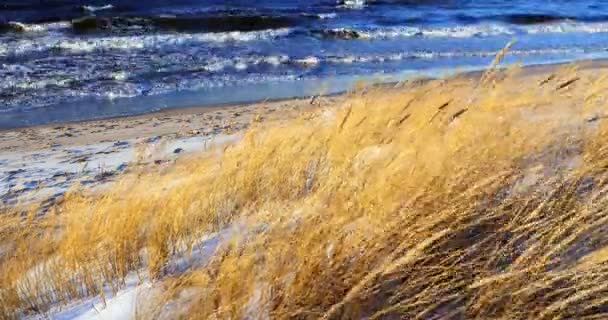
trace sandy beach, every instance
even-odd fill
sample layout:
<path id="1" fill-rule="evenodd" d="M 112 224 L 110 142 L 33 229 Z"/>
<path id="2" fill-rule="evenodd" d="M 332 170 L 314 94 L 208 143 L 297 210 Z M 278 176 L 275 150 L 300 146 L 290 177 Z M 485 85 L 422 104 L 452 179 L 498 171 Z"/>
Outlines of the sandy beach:
<path id="1" fill-rule="evenodd" d="M 92 189 L 115 179 L 118 174 L 134 166 L 161 165 L 169 163 L 184 155 L 203 150 L 210 145 L 237 139 L 238 133 L 247 128 L 252 122 L 271 121 L 291 118 L 308 109 L 334 103 L 339 97 L 323 97 L 314 99 L 307 98 L 260 102 L 236 105 L 191 107 L 174 109 L 141 115 L 107 119 L 47 125 L 0 131 L 0 206 L 13 206 L 34 201 L 45 201 L 51 204 L 61 200 L 63 193 L 70 188 L 78 187 Z"/>
<path id="2" fill-rule="evenodd" d="M 469 264 L 464 260 L 462 281 L 468 281 L 465 289 L 457 282 L 444 281 L 456 290 L 478 290 L 476 284 L 503 276 L 502 239 L 495 235 L 521 232 L 522 236 L 505 244 L 518 251 L 524 238 L 530 255 L 541 242 L 547 252 L 563 245 L 565 257 L 571 254 L 572 240 L 545 244 L 528 235 L 517 220 L 530 217 L 534 235 L 560 231 L 571 215 L 579 215 L 571 221 L 605 221 L 605 215 L 594 219 L 596 199 L 605 196 L 605 112 L 606 61 L 584 61 L 568 64 L 525 67 L 489 68 L 484 72 L 470 72 L 439 79 L 414 79 L 398 83 L 364 86 L 342 95 L 220 106 L 180 108 L 136 116 L 12 129 L 0 132 L 0 198 L 7 209 L 5 252 L 11 249 L 13 237 L 22 240 L 24 251 L 17 251 L 30 273 L 23 277 L 19 271 L 5 282 L 14 287 L 40 282 L 42 294 L 49 294 L 47 282 L 59 288 L 69 287 L 61 276 L 69 266 L 92 265 L 83 271 L 107 280 L 102 285 L 90 281 L 91 290 L 68 298 L 40 301 L 41 309 L 56 318 L 127 319 L 142 309 L 145 319 L 174 318 L 174 314 L 209 314 L 217 311 L 207 308 L 209 283 L 232 288 L 257 281 L 248 278 L 253 266 L 283 287 L 294 258 L 305 281 L 287 284 L 307 303 L 314 307 L 325 303 L 307 294 L 310 286 L 322 293 L 322 284 L 341 278 L 341 267 L 355 260 L 363 270 L 351 284 L 354 294 L 371 301 L 383 301 L 372 290 L 356 291 L 359 284 L 373 289 L 376 283 L 393 283 L 390 276 L 402 268 L 407 277 L 409 263 L 420 263 L 425 271 L 425 260 L 396 260 L 371 279 L 367 260 L 357 260 L 363 247 L 381 262 L 406 249 L 400 248 L 401 238 L 424 251 L 426 246 L 444 255 L 438 263 L 448 279 L 455 274 L 444 261 L 470 253 L 478 271 L 488 268 L 479 280 L 470 279 Z M 605 234 L 599 226 L 580 224 L 579 238 L 596 237 L 603 245 L 593 253 L 604 256 Z M 348 314 L 343 318 L 360 318 L 356 304 L 346 298 L 344 310 L 329 303 L 322 312 L 328 314 Z M 257 288 L 253 284 L 247 293 L 226 290 L 239 305 L 247 305 Z M 536 261 L 542 266 L 531 289 L 544 284 L 545 256 L 541 251 Z M 33 220 L 20 207 L 42 202 Z M 29 239 L 38 230 L 49 230 L 48 240 Z M 107 261 L 124 267 L 98 271 L 95 267 Z M 416 293 L 417 281 L 400 283 L 403 289 Z M 502 297 L 513 290 L 498 283 L 493 287 Z M 231 147 L 205 153 L 210 145 L 230 143 Z M 572 283 L 572 292 L 596 281 Z M 64 196 L 72 187 L 82 191 L 82 196 Z M 578 263 L 567 266 L 573 275 L 582 272 Z M 260 129 L 240 139 L 252 123 Z M 488 237 L 489 246 L 478 246 L 477 237 Z M 66 230 L 62 239 L 53 230 L 57 224 Z M 497 268 L 487 266 L 488 256 L 497 258 Z M 37 263 L 30 262 L 30 247 L 35 247 Z M 47 241 L 55 241 L 57 251 L 47 251 Z M 163 235 L 168 246 L 157 245 L 158 234 Z M 209 270 L 223 274 L 216 279 L 207 278 Z M 344 294 L 340 281 L 332 294 Z M 527 285 L 527 268 L 518 284 Z M 47 265 L 51 257 L 61 257 L 56 265 Z M 333 272 L 318 274 L 320 264 Z M 196 295 L 193 301 L 184 293 L 191 289 Z M 246 251 L 233 250 L 235 241 Z M 471 242 L 466 246 L 453 248 L 453 244 Z M 389 247 L 377 251 L 376 243 Z M 431 240 L 421 244 L 420 235 Z M 88 259 L 89 251 L 99 255 Z"/>
<path id="3" fill-rule="evenodd" d="M 12 207 L 42 200 L 49 206 L 61 200 L 64 193 L 71 188 L 94 189 L 116 179 L 120 173 L 134 167 L 168 164 L 185 155 L 203 150 L 213 144 L 238 139 L 239 134 L 253 122 L 261 122 L 290 119 L 305 111 L 324 106 L 335 105 L 337 101 L 345 97 L 341 95 L 299 98 L 271 101 L 267 100 L 233 105 L 186 107 L 169 109 L 146 114 L 95 120 L 52 124 L 22 128 L 0 130 L 0 206 Z M 600 72 L 608 67 L 608 60 L 591 60 L 567 64 L 536 65 L 524 67 L 519 76 L 524 81 L 529 81 L 538 75 L 562 68 L 575 68 L 589 73 Z M 478 71 L 458 73 L 451 77 L 475 80 L 482 74 Z M 415 84 L 428 78 L 414 78 L 402 83 Z M 395 83 L 379 84 L 388 89 L 395 87 Z"/>
<path id="4" fill-rule="evenodd" d="M 322 0 L 300 1 L 260 0 L 150 0 L 1 0 L 0 5 L 0 319 L 123 320 L 234 319 L 608 319 L 608 11 L 608 1 L 472 1 Z"/>

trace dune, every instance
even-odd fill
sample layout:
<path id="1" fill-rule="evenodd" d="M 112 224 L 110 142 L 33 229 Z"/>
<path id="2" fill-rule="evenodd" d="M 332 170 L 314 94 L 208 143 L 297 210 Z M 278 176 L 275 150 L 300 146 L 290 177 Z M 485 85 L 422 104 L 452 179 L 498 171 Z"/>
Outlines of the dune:
<path id="1" fill-rule="evenodd" d="M 162 168 L 147 167 L 124 174 L 100 193 L 70 192 L 44 215 L 36 215 L 36 204 L 26 210 L 6 209 L 0 216 L 0 316 L 7 318 L 52 314 L 79 301 L 92 301 L 93 307 L 115 314 L 116 302 L 134 318 L 149 319 L 173 318 L 324 319 L 602 318 L 608 310 L 607 290 L 608 203 L 606 96 L 608 73 L 601 67 L 581 63 L 536 69 L 490 67 L 483 73 L 379 86 L 363 86 L 330 103 L 299 111 L 297 116 L 253 123 L 234 141 L 192 154 Z"/>

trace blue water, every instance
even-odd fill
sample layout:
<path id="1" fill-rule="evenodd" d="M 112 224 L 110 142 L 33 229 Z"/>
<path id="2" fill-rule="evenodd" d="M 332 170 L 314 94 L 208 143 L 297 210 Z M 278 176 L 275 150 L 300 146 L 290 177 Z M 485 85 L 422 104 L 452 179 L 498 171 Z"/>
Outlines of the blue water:
<path id="1" fill-rule="evenodd" d="M 426 74 L 448 69 L 478 68 L 488 64 L 498 50 L 511 40 L 517 40 L 505 61 L 532 64 L 605 57 L 608 53 L 608 1 L 592 0 L 566 1 L 544 0 L 487 1 L 423 0 L 336 1 L 332 0 L 231 0 L 151 0 L 143 1 L 121 0 L 89 1 L 65 0 L 1 0 L 0 5 L 0 128 L 24 126 L 50 122 L 88 119 L 147 112 L 158 109 L 190 105 L 211 104 L 284 97 L 345 89 L 357 78 L 392 79 L 418 73 Z"/>

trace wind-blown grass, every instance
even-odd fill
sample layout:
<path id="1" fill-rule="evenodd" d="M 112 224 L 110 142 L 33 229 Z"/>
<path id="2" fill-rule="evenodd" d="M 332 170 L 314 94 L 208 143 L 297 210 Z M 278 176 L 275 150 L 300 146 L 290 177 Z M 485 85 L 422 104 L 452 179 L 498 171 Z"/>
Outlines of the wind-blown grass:
<path id="1" fill-rule="evenodd" d="M 156 292 L 138 305 L 138 318 L 301 318 L 305 319 L 400 318 L 602 318 L 608 310 L 608 174 L 608 128 L 604 123 L 606 78 L 593 72 L 562 68 L 549 74 L 520 75 L 518 67 L 484 74 L 482 83 L 472 76 L 407 84 L 394 88 L 368 88 L 351 93 L 340 105 L 323 108 L 280 123 L 261 124 L 247 131 L 238 143 L 179 162 L 169 170 L 134 173 L 100 195 L 84 196 L 74 193 L 46 217 L 23 217 L 5 212 L 0 223 L 2 250 L 0 261 L 0 312 L 5 318 L 46 311 L 52 305 L 100 293 L 102 284 L 118 290 L 129 272 L 137 272 L 156 280 Z M 166 266 L 179 254 L 191 252 L 205 235 L 231 229 L 233 237 L 221 243 L 210 261 L 173 273 Z"/>

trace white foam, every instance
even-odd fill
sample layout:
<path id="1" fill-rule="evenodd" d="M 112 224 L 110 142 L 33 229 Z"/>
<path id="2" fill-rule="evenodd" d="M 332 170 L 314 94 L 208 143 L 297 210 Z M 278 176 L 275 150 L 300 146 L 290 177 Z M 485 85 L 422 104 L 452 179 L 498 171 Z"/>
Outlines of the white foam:
<path id="1" fill-rule="evenodd" d="M 14 73 L 25 74 L 34 72 L 34 70 L 24 65 L 18 64 L 1 64 L 0 75 L 3 75 L 7 73 Z"/>
<path id="2" fill-rule="evenodd" d="M 277 66 L 281 64 L 287 63 L 289 61 L 289 57 L 286 55 L 281 55 L 279 56 L 272 56 L 266 57 L 263 61 L 271 65 Z"/>
<path id="3" fill-rule="evenodd" d="M 109 91 L 111 92 L 107 92 L 100 94 L 103 97 L 109 100 L 115 100 L 121 98 L 132 98 L 140 95 L 140 93 L 139 92 L 135 92 L 115 91 Z"/>
<path id="4" fill-rule="evenodd" d="M 337 32 L 350 31 L 357 33 L 361 39 L 385 39 L 415 37 L 440 38 L 460 38 L 483 37 L 502 35 L 531 34 L 579 33 L 608 33 L 608 23 L 601 22 L 595 23 L 563 22 L 561 23 L 544 24 L 525 26 L 511 26 L 503 24 L 487 24 L 467 25 L 443 27 L 427 27 L 405 26 L 379 28 L 367 30 L 337 29 L 332 30 Z"/>
<path id="5" fill-rule="evenodd" d="M 231 61 L 228 60 L 230 59 L 226 59 L 214 58 L 215 59 L 210 59 L 207 63 L 203 68 L 208 71 L 211 72 L 218 72 L 223 70 L 230 65 Z"/>
<path id="6" fill-rule="evenodd" d="M 20 39 L 16 41 L 6 42 L 0 42 L 0 53 L 18 55 L 33 52 L 43 52 L 52 49 L 56 49 L 63 50 L 74 53 L 84 53 L 97 51 L 118 50 L 138 50 L 152 48 L 160 48 L 186 44 L 196 44 L 213 43 L 220 44 L 228 42 L 246 42 L 270 40 L 279 37 L 287 36 L 292 30 L 284 28 L 282 29 L 268 30 L 245 32 L 236 31 L 232 32 L 214 33 L 176 34 L 165 34 L 130 36 L 114 36 L 91 38 L 72 38 L 65 35 L 50 35 L 43 37 L 32 39 Z"/>
<path id="7" fill-rule="evenodd" d="M 554 33 L 603 33 L 608 32 L 608 23 L 604 22 L 591 23 L 571 22 L 561 22 L 563 23 L 545 24 L 527 26 L 523 28 L 525 32 L 531 34 Z"/>
<path id="8" fill-rule="evenodd" d="M 320 59 L 317 57 L 313 56 L 309 56 L 301 59 L 297 59 L 293 62 L 300 64 L 309 66 L 313 66 L 318 64 L 320 63 Z"/>
<path id="9" fill-rule="evenodd" d="M 113 9 L 114 7 L 113 5 L 109 4 L 108 5 L 100 6 L 95 6 L 89 5 L 83 6 L 83 8 L 85 11 L 94 12 L 100 11 Z"/>
<path id="10" fill-rule="evenodd" d="M 277 56 L 252 56 L 229 58 L 225 58 L 215 57 L 207 61 L 207 64 L 202 67 L 205 70 L 211 72 L 219 72 L 224 70 L 227 68 L 234 68 L 237 70 L 244 70 L 252 66 L 263 64 L 267 64 L 276 67 L 290 62 L 291 61 L 289 57 L 285 55 L 281 55 Z"/>
<path id="11" fill-rule="evenodd" d="M 355 55 L 335 56 L 320 58 L 319 61 L 330 63 L 339 64 L 368 63 L 379 63 L 404 60 L 409 59 L 430 59 L 451 58 L 474 57 L 494 57 L 499 51 L 485 50 L 482 51 L 450 51 L 442 52 L 424 51 L 404 52 L 388 54 Z M 547 48 L 545 49 L 513 50 L 508 51 L 506 55 L 516 55 L 520 56 L 529 55 L 555 54 L 574 53 L 580 51 L 575 48 Z"/>
<path id="12" fill-rule="evenodd" d="M 52 47 L 73 53 L 83 53 L 92 52 L 97 50 L 101 51 L 110 50 L 133 50 L 144 49 L 146 46 L 146 42 L 135 37 L 106 37 L 108 38 L 75 39 L 69 39 L 57 41 Z"/>
<path id="13" fill-rule="evenodd" d="M 243 71 L 256 66 L 262 66 L 274 68 L 295 64 L 307 67 L 314 67 L 323 63 L 335 64 L 382 63 L 412 59 L 421 59 L 425 60 L 473 57 L 494 57 L 498 52 L 493 50 L 461 51 L 457 50 L 449 51 L 424 51 L 407 51 L 391 53 L 375 53 L 356 55 L 352 54 L 340 55 L 328 55 L 291 57 L 284 55 L 257 56 L 253 55 L 237 57 L 211 57 L 202 64 L 196 64 L 182 70 L 195 72 L 203 70 L 213 74 L 219 75 L 231 70 Z M 32 75 L 33 70 L 29 67 L 17 64 L 5 64 L 1 66 L 0 76 L 4 77 L 4 81 L 0 82 L 0 89 L 40 90 L 50 86 L 57 87 L 69 88 L 72 83 L 61 76 L 39 79 Z M 71 90 L 64 94 L 76 97 L 93 97 L 112 100 L 120 98 L 129 98 L 141 95 L 145 89 L 134 83 L 126 82 L 133 74 L 125 71 L 118 71 L 95 75 L 124 83 L 119 87 L 110 90 L 94 88 L 90 90 Z M 579 53 L 584 49 L 570 48 L 543 48 L 535 49 L 511 50 L 506 54 L 519 56 Z M 216 86 L 216 80 L 200 82 L 203 87 Z M 198 89 L 198 84 L 183 82 L 180 87 L 184 89 L 194 86 Z M 83 77 L 69 78 L 74 81 L 82 81 L 88 79 L 88 73 L 82 73 Z M 226 78 L 230 72 L 221 79 L 228 81 L 237 81 L 236 78 Z M 157 70 L 160 72 L 174 72 L 172 68 Z M 167 88 L 175 89 L 175 85 L 170 85 L 160 91 L 165 92 Z M 150 90 L 148 94 L 153 94 L 156 90 Z M 80 48 L 85 51 L 90 48 Z M 201 79 L 195 79 L 196 83 Z"/>
<path id="14" fill-rule="evenodd" d="M 333 12 L 329 13 L 322 13 L 317 15 L 318 18 L 323 20 L 328 19 L 333 19 L 337 17 L 337 13 Z"/>
<path id="15" fill-rule="evenodd" d="M 42 79 L 38 80 L 28 79 L 24 79 L 27 81 L 21 81 L 15 84 L 15 87 L 21 89 L 42 89 L 46 88 L 50 86 L 66 86 L 70 83 L 70 79 Z"/>
<path id="16" fill-rule="evenodd" d="M 343 8 L 352 9 L 360 9 L 365 8 L 366 4 L 365 0 L 341 0 L 340 3 L 339 7 Z"/>
<path id="17" fill-rule="evenodd" d="M 68 28 L 72 25 L 69 22 L 66 21 L 62 22 L 45 23 L 39 24 L 29 24 L 18 22 L 9 22 L 9 24 L 15 29 L 23 32 L 34 33 L 63 30 Z"/>
<path id="18" fill-rule="evenodd" d="M 116 71 L 118 72 L 114 72 L 110 73 L 110 77 L 115 80 L 118 81 L 124 81 L 129 78 L 129 73 L 128 73 L 124 71 Z"/>
<path id="19" fill-rule="evenodd" d="M 234 68 L 238 70 L 244 70 L 248 68 L 249 66 L 246 61 L 242 60 L 241 61 L 237 61 L 234 65 Z"/>
<path id="20" fill-rule="evenodd" d="M 169 34 L 152 34 L 132 36 L 80 37 L 74 37 L 64 33 L 51 33 L 35 38 L 23 38 L 4 41 L 0 41 L 0 55 L 19 55 L 34 52 L 42 52 L 54 49 L 63 50 L 72 53 L 85 53 L 98 51 L 119 50 L 124 51 L 150 49 L 156 49 L 187 44 L 210 44 L 221 45 L 232 42 L 242 42 L 265 41 L 287 36 L 292 33 L 292 29 L 284 28 L 282 29 L 242 32 L 238 31 L 215 33 Z M 503 24 L 485 24 L 443 27 L 425 27 L 405 26 L 378 28 L 367 30 L 353 30 L 363 39 L 388 39 L 414 37 L 441 38 L 459 38 L 482 37 L 502 35 L 568 33 L 608 33 L 608 23 L 593 23 L 564 22 L 556 23 L 526 26 L 511 26 Z M 68 21 L 48 24 L 30 25 L 23 25 L 23 29 L 31 32 L 56 31 L 70 27 Z M 347 29 L 335 29 L 341 31 Z"/>
<path id="21" fill-rule="evenodd" d="M 506 26 L 500 25 L 487 24 L 485 25 L 455 26 L 451 27 L 410 27 L 406 26 L 402 27 L 395 27 L 383 28 L 367 31 L 360 32 L 363 38 L 382 39 L 419 36 L 428 37 L 442 37 L 467 38 L 477 36 L 510 35 L 515 33 L 515 31 Z"/>

